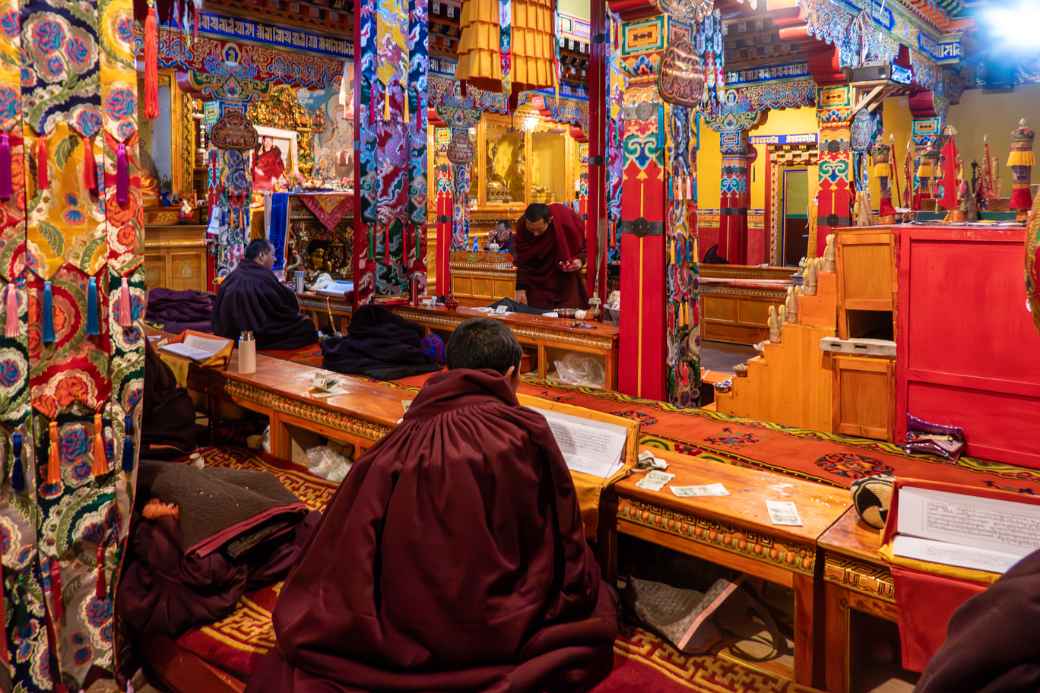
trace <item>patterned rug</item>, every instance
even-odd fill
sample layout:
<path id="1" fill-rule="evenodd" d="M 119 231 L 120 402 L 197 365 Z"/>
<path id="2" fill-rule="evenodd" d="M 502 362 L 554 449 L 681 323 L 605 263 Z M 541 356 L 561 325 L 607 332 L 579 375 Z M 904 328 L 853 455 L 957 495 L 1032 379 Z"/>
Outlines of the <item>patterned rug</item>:
<path id="1" fill-rule="evenodd" d="M 692 657 L 682 654 L 653 634 L 639 628 L 617 640 L 615 644 L 615 668 L 610 677 L 596 688 L 594 693 L 629 693 L 636 691 L 659 693 L 686 693 L 690 691 L 736 691 L 789 692 L 806 690 L 791 683 L 760 674 L 725 660 L 711 656 Z M 241 680 L 247 679 L 257 658 L 270 650 L 276 644 L 270 616 L 282 585 L 278 584 L 254 592 L 243 598 L 234 613 L 221 621 L 189 631 L 178 639 L 177 645 Z M 312 476 L 301 467 L 246 451 L 212 448 L 201 450 L 207 465 L 240 469 L 261 469 L 273 473 L 290 490 L 312 509 L 323 509 L 335 492 L 336 485 Z"/>
<path id="2" fill-rule="evenodd" d="M 773 470 L 806 479 L 843 487 L 864 476 L 884 473 L 909 478 L 922 478 L 1029 494 L 1040 494 L 1040 471 L 967 457 L 951 462 L 933 456 L 908 454 L 895 444 L 788 427 L 777 424 L 733 417 L 722 413 L 700 409 L 680 408 L 660 401 L 639 399 L 616 392 L 546 383 L 530 375 L 525 377 L 520 390 L 526 394 L 583 407 L 639 421 L 641 425 L 641 444 L 689 454 L 703 454 L 723 462 Z M 315 346 L 288 352 L 264 352 L 271 356 L 321 368 L 320 348 Z M 429 374 L 402 379 L 385 385 L 418 391 Z"/>

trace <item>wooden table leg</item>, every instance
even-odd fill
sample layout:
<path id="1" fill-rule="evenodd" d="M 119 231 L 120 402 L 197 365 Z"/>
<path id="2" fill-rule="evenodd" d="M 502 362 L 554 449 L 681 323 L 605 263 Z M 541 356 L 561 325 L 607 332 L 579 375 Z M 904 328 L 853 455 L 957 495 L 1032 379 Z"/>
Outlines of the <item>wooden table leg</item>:
<path id="1" fill-rule="evenodd" d="M 544 380 L 547 374 L 547 351 L 543 343 L 539 342 L 537 345 L 538 371 L 537 370 L 539 379 Z"/>
<path id="2" fill-rule="evenodd" d="M 274 457 L 282 460 L 291 461 L 292 452 L 291 447 L 291 438 L 289 432 L 288 427 L 278 414 L 272 413 L 269 417 L 269 441 L 271 453 Z"/>
<path id="3" fill-rule="evenodd" d="M 604 358 L 605 376 L 605 390 L 612 391 L 616 389 L 616 369 L 613 350 L 606 352 Z"/>
<path id="4" fill-rule="evenodd" d="M 799 684 L 812 686 L 823 678 L 822 661 L 817 655 L 822 644 L 822 632 L 817 632 L 817 627 L 823 604 L 821 591 L 815 589 L 816 581 L 813 576 L 795 573 L 793 577 L 794 604 L 795 608 L 794 621 L 794 657 L 795 681 Z"/>
<path id="5" fill-rule="evenodd" d="M 836 584 L 827 582 L 824 587 L 825 597 L 825 633 L 826 647 L 824 652 L 825 662 L 825 678 L 826 690 L 832 693 L 844 693 L 849 690 L 850 653 L 851 637 L 851 622 L 849 605 L 845 590 Z"/>

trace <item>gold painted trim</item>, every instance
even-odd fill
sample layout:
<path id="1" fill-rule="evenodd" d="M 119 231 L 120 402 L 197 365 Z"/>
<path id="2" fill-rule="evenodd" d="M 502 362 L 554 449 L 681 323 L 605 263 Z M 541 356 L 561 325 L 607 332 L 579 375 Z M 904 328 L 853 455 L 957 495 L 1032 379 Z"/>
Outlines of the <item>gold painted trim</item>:
<path id="1" fill-rule="evenodd" d="M 391 427 L 312 404 L 302 402 L 268 390 L 230 379 L 225 379 L 223 389 L 225 395 L 235 400 L 253 403 L 262 407 L 350 434 L 366 440 L 377 441 L 390 432 Z"/>
<path id="2" fill-rule="evenodd" d="M 689 513 L 676 511 L 636 500 L 620 498 L 617 514 L 619 524 L 624 521 L 670 534 L 689 541 L 714 547 L 789 571 L 812 576 L 815 568 L 816 550 L 813 544 L 788 541 Z"/>
<path id="3" fill-rule="evenodd" d="M 894 583 L 890 570 L 883 565 L 869 563 L 844 556 L 825 552 L 824 557 L 824 581 L 836 584 L 855 592 L 895 604 L 895 592 Z"/>
<path id="4" fill-rule="evenodd" d="M 784 302 L 786 295 L 786 290 L 745 289 L 734 287 L 717 287 L 702 283 L 700 292 L 702 296 L 748 298 L 762 298 L 770 300 L 777 300 L 780 304 Z"/>

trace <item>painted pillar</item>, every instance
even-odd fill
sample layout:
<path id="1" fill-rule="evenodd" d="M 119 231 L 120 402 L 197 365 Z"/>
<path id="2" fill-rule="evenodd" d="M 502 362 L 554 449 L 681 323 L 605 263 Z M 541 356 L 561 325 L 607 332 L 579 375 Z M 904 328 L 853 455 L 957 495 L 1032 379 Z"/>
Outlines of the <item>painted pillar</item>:
<path id="1" fill-rule="evenodd" d="M 693 114 L 690 108 L 672 104 L 669 109 L 669 157 L 668 216 L 666 234 L 666 296 L 667 380 L 668 402 L 683 407 L 699 406 L 700 392 L 700 332 L 697 225 L 695 196 L 696 186 L 696 143 L 692 128 Z"/>
<path id="2" fill-rule="evenodd" d="M 933 195 L 931 182 L 939 173 L 937 169 L 939 141 L 942 134 L 944 123 L 944 109 L 940 108 L 932 91 L 921 91 L 909 96 L 909 105 L 912 117 L 911 136 L 913 151 L 912 168 L 907 174 L 912 184 L 911 206 L 913 210 L 922 210 L 925 200 L 932 199 Z"/>
<path id="3" fill-rule="evenodd" d="M 738 97 L 736 91 L 727 91 L 723 96 L 719 115 L 707 119 L 708 125 L 720 135 L 721 164 L 720 227 L 718 254 L 732 264 L 746 264 L 748 259 L 748 212 L 750 201 L 750 170 L 754 155 L 748 139 L 749 130 L 756 126 L 761 118 L 761 113 L 751 109 L 749 102 Z"/>
<path id="4" fill-rule="evenodd" d="M 629 80 L 623 96 L 623 172 L 621 196 L 621 294 L 619 390 L 633 396 L 652 399 L 666 399 L 665 278 L 665 244 L 664 229 L 666 213 L 665 149 L 666 135 L 665 108 L 656 86 L 656 72 L 666 41 L 667 20 L 663 15 L 627 23 L 622 26 L 622 58 Z"/>
<path id="5" fill-rule="evenodd" d="M 819 187 L 817 198 L 817 229 L 815 239 L 809 238 L 809 253 L 816 257 L 822 257 L 827 237 L 835 228 L 850 226 L 853 194 L 853 172 L 851 140 L 851 126 L 854 89 L 847 85 L 834 85 L 817 88 L 817 115 L 819 131 L 819 149 L 818 153 Z"/>

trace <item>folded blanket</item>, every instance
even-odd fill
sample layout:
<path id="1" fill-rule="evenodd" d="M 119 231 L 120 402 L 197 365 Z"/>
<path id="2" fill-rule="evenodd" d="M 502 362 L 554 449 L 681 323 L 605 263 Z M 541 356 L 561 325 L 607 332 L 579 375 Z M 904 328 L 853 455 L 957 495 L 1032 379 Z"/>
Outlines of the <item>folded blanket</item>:
<path id="1" fill-rule="evenodd" d="M 154 521 L 135 517 L 130 544 L 131 550 L 116 597 L 123 621 L 131 635 L 160 634 L 175 637 L 190 627 L 220 619 L 232 612 L 243 593 L 282 579 L 297 561 L 320 515 L 311 513 L 268 472 L 214 468 L 199 469 L 179 463 L 142 461 L 137 495 L 143 502 L 153 498 L 180 506 L 180 518 L 164 517 Z"/>
<path id="2" fill-rule="evenodd" d="M 354 314 L 349 325 L 347 336 L 326 339 L 321 344 L 324 368 L 346 374 L 359 374 L 381 380 L 392 380 L 437 371 L 440 367 L 424 352 L 421 343 L 424 333 L 423 327 L 404 319 L 382 306 L 367 305 L 358 309 Z"/>
<path id="3" fill-rule="evenodd" d="M 149 321 L 165 323 L 192 323 L 205 322 L 208 326 L 211 321 L 213 309 L 213 299 L 212 294 L 188 290 L 176 291 L 167 289 L 157 288 L 151 290 L 148 295 L 148 303 L 146 317 Z"/>

